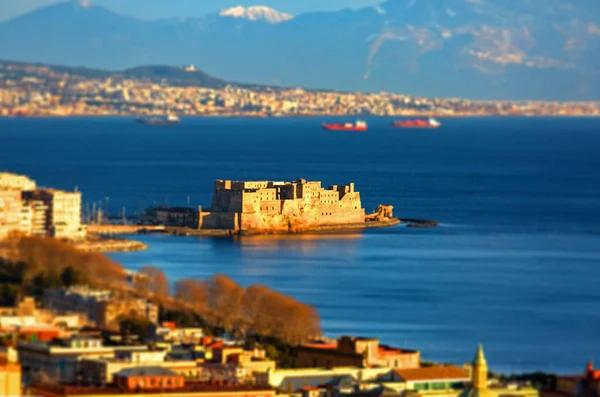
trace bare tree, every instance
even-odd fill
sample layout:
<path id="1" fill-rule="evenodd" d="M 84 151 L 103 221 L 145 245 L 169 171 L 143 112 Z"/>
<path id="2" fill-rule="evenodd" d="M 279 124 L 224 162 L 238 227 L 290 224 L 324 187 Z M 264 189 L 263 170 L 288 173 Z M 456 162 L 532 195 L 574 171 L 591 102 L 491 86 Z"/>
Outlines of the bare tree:
<path id="1" fill-rule="evenodd" d="M 145 288 L 149 293 L 154 295 L 157 299 L 164 299 L 170 296 L 170 287 L 168 279 L 162 270 L 151 266 L 144 266 L 138 271 L 141 275 L 147 277 L 140 277 L 136 288 Z"/>

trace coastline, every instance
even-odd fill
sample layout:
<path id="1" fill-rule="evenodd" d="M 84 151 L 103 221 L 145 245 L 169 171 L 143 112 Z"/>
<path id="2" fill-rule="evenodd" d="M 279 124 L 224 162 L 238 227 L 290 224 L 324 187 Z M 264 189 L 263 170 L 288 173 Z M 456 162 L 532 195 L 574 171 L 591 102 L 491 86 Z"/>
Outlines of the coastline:
<path id="1" fill-rule="evenodd" d="M 127 239 L 105 239 L 107 240 L 89 241 L 74 244 L 77 249 L 84 252 L 133 252 L 142 251 L 148 249 L 148 246 L 140 242 Z"/>
<path id="2" fill-rule="evenodd" d="M 285 230 L 256 230 L 252 231 L 244 230 L 238 231 L 223 229 L 194 229 L 187 227 L 182 227 L 131 225 L 88 225 L 88 231 L 93 235 L 100 239 L 104 236 L 119 235 L 135 235 L 153 233 L 177 236 L 214 237 L 237 237 L 263 235 L 267 236 L 272 235 L 294 235 L 307 234 L 354 233 L 373 228 L 386 228 L 404 224 L 408 227 L 434 227 L 438 226 L 438 221 L 410 218 L 399 218 L 396 217 L 378 221 L 374 220 L 359 224 L 347 224 L 323 225 L 295 231 Z M 110 241 L 131 241 L 129 240 L 106 240 L 106 247 L 111 247 Z M 116 243 L 113 245 L 118 248 L 119 244 Z"/>
<path id="3" fill-rule="evenodd" d="M 319 114 L 282 114 L 266 115 L 250 114 L 179 114 L 178 116 L 184 118 L 213 118 L 217 119 L 232 118 L 255 119 L 264 119 L 275 118 L 279 119 L 290 118 L 306 118 L 329 117 L 335 118 L 354 117 L 385 118 L 431 117 L 444 119 L 463 118 L 474 118 L 497 117 L 508 118 L 512 117 L 521 118 L 600 118 L 600 113 L 578 114 L 513 114 L 491 113 L 482 114 L 480 113 L 467 113 L 449 114 L 441 112 L 426 112 L 422 113 L 408 113 L 392 115 L 379 115 L 369 114 L 365 115 L 349 114 L 317 113 Z M 57 114 L 17 115 L 0 115 L 0 119 L 59 119 L 82 118 L 132 118 L 146 116 L 161 116 L 158 114 L 86 114 L 67 114 L 63 115 Z"/>

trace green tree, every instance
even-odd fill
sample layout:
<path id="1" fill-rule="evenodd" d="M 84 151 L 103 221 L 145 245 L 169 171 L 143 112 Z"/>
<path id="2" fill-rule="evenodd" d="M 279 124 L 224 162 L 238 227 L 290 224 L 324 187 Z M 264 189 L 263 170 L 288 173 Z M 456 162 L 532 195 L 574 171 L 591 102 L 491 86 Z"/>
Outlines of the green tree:
<path id="1" fill-rule="evenodd" d="M 151 323 L 149 320 L 140 317 L 132 316 L 122 318 L 119 322 L 120 331 L 125 334 L 130 335 L 136 335 L 142 340 L 148 336 Z"/>
<path id="2" fill-rule="evenodd" d="M 68 287 L 81 283 L 81 273 L 76 270 L 71 266 L 67 266 L 63 271 L 60 276 L 61 281 L 63 286 Z"/>
<path id="3" fill-rule="evenodd" d="M 268 358 L 272 360 L 277 361 L 278 359 L 279 353 L 277 349 L 274 345 L 269 344 L 265 346 L 265 353 Z"/>
<path id="4" fill-rule="evenodd" d="M 0 284 L 0 306 L 14 306 L 17 300 L 19 293 L 19 285 L 11 284 Z"/>

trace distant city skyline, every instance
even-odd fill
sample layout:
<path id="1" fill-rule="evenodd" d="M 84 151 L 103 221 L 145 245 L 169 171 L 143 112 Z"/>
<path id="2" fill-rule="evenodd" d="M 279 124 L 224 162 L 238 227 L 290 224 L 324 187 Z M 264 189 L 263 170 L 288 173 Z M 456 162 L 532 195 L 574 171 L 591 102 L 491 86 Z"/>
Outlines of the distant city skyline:
<path id="1" fill-rule="evenodd" d="M 180 17 L 197 17 L 226 8 L 233 7 L 239 5 L 246 7 L 260 5 L 268 6 L 278 10 L 296 15 L 307 12 L 316 11 L 332 11 L 347 8 L 358 8 L 378 5 L 383 0 L 304 0 L 300 1 L 286 0 L 149 0 L 85 0 L 92 4 L 103 6 L 117 13 L 130 15 L 143 19 L 154 19 Z M 0 3 L 0 23 L 47 5 L 63 2 L 70 0 L 6 0 Z"/>

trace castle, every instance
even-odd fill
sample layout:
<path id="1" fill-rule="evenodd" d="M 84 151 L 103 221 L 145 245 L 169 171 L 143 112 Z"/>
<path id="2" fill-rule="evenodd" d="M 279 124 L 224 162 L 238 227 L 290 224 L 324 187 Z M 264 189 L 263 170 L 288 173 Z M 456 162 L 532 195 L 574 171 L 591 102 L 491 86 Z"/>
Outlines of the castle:
<path id="1" fill-rule="evenodd" d="M 240 182 L 228 180 L 217 180 L 214 185 L 212 207 L 210 212 L 200 211 L 198 225 L 199 229 L 221 229 L 237 231 L 264 232 L 295 232 L 337 226 L 363 225 L 365 221 L 365 210 L 361 206 L 360 192 L 355 191 L 354 182 L 347 185 L 333 185 L 326 189 L 321 186 L 321 182 L 299 179 L 291 182 L 255 181 Z"/>

